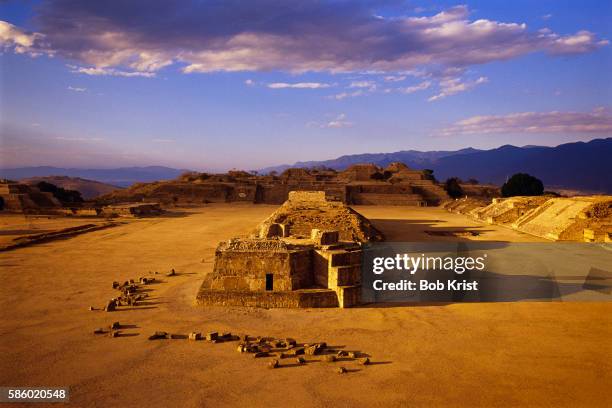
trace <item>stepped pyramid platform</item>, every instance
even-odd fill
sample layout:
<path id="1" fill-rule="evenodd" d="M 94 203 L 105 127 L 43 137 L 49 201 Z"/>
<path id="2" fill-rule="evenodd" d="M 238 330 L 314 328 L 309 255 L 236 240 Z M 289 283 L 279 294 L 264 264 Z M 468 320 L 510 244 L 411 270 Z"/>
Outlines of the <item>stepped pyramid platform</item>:
<path id="1" fill-rule="evenodd" d="M 202 305 L 277 307 L 349 307 L 360 304 L 361 292 L 361 264 L 362 256 L 361 243 L 383 240 L 382 234 L 373 227 L 367 219 L 340 202 L 326 201 L 325 192 L 309 192 L 298 191 L 290 193 L 289 200 L 259 226 L 256 233 L 248 238 L 236 238 L 218 244 L 213 271 L 206 276 L 197 296 L 197 302 Z"/>

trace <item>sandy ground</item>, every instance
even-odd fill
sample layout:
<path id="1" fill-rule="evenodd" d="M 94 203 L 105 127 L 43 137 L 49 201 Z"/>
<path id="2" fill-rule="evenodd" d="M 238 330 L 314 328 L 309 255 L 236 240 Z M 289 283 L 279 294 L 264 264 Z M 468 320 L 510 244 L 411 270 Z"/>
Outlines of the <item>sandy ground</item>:
<path id="1" fill-rule="evenodd" d="M 204 275 L 211 270 L 216 242 L 249 231 L 277 207 L 262 205 L 215 205 L 178 217 L 135 220 L 124 225 L 71 238 L 0 253 L 0 366 L 0 386 L 70 386 L 72 406 L 84 407 L 321 406 L 610 406 L 612 402 L 612 302 L 539 302 L 363 307 L 350 309 L 284 310 L 204 308 L 194 307 L 194 297 Z M 311 362 L 305 365 L 268 370 L 265 361 L 235 352 L 236 342 L 217 344 L 179 340 L 147 341 L 147 336 L 158 329 L 178 333 L 220 331 L 295 338 L 301 341 L 325 341 L 330 345 L 368 353 L 375 364 L 364 368 L 352 362 L 342 363 L 352 371 L 342 376 L 334 372 L 338 363 Z M 376 223 L 391 240 L 454 239 L 429 234 L 422 231 L 478 228 L 482 233 L 472 239 L 527 241 L 535 239 L 497 226 L 485 226 L 439 209 L 363 207 L 357 209 Z M 90 305 L 100 306 L 115 293 L 110 282 L 147 275 L 150 270 L 164 272 L 174 267 L 180 274 L 150 286 L 150 300 L 141 307 L 109 313 L 87 310 Z M 119 338 L 95 337 L 91 330 L 117 321 L 132 326 Z"/>
<path id="2" fill-rule="evenodd" d="M 75 227 L 88 224 L 102 224 L 107 222 L 105 219 L 89 217 L 63 217 L 34 215 L 12 214 L 2 214 L 0 217 L 0 247 L 10 244 L 17 238 L 38 234 L 47 233 L 66 228 Z"/>

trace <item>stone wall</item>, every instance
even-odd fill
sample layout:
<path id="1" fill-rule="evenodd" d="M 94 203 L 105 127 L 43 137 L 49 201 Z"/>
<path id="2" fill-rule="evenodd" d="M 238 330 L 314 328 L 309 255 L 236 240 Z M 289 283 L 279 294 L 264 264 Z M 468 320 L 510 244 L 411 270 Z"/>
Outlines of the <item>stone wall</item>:
<path id="1" fill-rule="evenodd" d="M 273 274 L 273 291 L 289 291 L 312 286 L 313 282 L 311 271 L 311 249 L 276 251 L 249 251 L 217 250 L 213 272 L 211 277 L 210 288 L 218 290 L 239 290 L 266 291 L 266 274 Z"/>
<path id="2" fill-rule="evenodd" d="M 339 306 L 337 293 L 332 290 L 310 290 L 304 291 L 262 292 L 241 291 L 233 290 L 212 290 L 201 288 L 196 298 L 196 302 L 200 305 L 213 306 L 239 306 L 254 307 L 277 308 L 308 308 L 337 307 Z"/>

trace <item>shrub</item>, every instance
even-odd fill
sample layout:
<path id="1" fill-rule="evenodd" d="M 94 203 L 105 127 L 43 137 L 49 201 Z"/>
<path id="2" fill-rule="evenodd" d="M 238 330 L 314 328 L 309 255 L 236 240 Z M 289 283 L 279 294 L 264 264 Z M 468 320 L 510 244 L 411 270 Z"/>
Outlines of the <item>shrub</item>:
<path id="1" fill-rule="evenodd" d="M 430 169 L 424 169 L 422 172 L 426 179 L 432 180 L 433 182 L 437 182 L 437 181 L 434 175 L 434 170 Z"/>
<path id="2" fill-rule="evenodd" d="M 523 196 L 535 196 L 542 195 L 544 191 L 544 187 L 542 181 L 531 175 L 524 173 L 517 173 L 512 176 L 501 188 L 502 197 Z"/>
<path id="3" fill-rule="evenodd" d="M 453 177 L 446 180 L 444 187 L 448 194 L 451 198 L 458 198 L 463 196 L 464 192 L 460 185 L 461 180 L 457 177 Z"/>

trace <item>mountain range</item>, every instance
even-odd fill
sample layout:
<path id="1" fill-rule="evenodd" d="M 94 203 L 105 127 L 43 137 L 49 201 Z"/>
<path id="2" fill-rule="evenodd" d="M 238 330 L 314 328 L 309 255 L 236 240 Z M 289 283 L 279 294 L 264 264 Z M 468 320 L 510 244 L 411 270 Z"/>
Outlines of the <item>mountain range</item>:
<path id="1" fill-rule="evenodd" d="M 458 177 L 465 180 L 474 178 L 483 183 L 500 185 L 515 173 L 526 172 L 541 179 L 547 189 L 573 189 L 585 192 L 598 192 L 612 194 L 612 137 L 588 141 L 563 144 L 554 147 L 534 146 L 519 147 L 508 145 L 488 150 L 469 148 L 453 151 L 424 151 L 408 150 L 389 153 L 378 153 L 347 155 L 330 160 L 299 162 L 260 169 L 259 173 L 281 172 L 290 167 L 327 167 L 342 171 L 351 165 L 361 163 L 373 163 L 383 168 L 392 162 L 402 162 L 414 169 L 432 169 L 437 180 L 444 180 L 449 177 Z M 148 182 L 173 179 L 188 170 L 157 166 L 131 167 L 111 169 L 83 169 L 48 167 L 29 167 L 6 169 L 0 169 L 0 178 L 19 179 L 47 176 L 62 176 L 77 177 L 98 181 L 116 186 L 125 187 L 137 182 Z"/>
<path id="2" fill-rule="evenodd" d="M 409 150 L 390 153 L 359 154 L 342 156 L 332 160 L 301 162 L 262 169 L 263 174 L 273 171 L 280 172 L 289 167 L 327 167 L 342 171 L 350 165 L 361 163 L 372 163 L 384 167 L 393 162 L 402 162 L 415 169 L 432 169 L 436 178 L 440 181 L 450 177 L 458 177 L 464 180 L 474 178 L 483 183 L 501 185 L 512 175 L 519 172 L 526 172 L 541 179 L 547 188 L 556 188 L 573 189 L 589 192 L 612 193 L 612 138 L 590 140 L 589 142 L 576 142 L 558 145 L 554 147 L 530 146 L 519 147 L 508 145 L 489 150 L 481 150 L 470 148 L 453 151 L 421 151 Z"/>
<path id="3" fill-rule="evenodd" d="M 127 187 L 138 182 L 151 182 L 161 180 L 170 180 L 176 178 L 181 174 L 189 170 L 171 168 L 160 166 L 136 167 L 128 167 L 109 169 L 92 169 L 64 168 L 44 166 L 38 167 L 28 167 L 4 169 L 0 169 L 0 178 L 15 180 L 37 177 L 60 176 L 76 177 L 85 179 L 98 181 L 107 184 L 120 187 Z"/>

